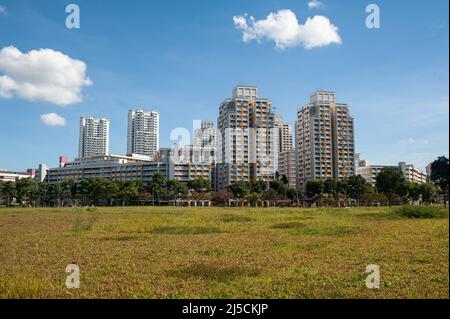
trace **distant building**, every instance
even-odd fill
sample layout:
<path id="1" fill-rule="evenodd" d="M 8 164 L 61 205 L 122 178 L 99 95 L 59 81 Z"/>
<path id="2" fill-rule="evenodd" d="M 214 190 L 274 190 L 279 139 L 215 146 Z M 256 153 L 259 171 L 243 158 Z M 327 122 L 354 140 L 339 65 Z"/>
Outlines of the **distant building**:
<path id="1" fill-rule="evenodd" d="M 283 117 L 279 116 L 275 116 L 275 126 L 277 137 L 277 148 L 279 153 L 281 153 L 292 149 L 293 147 L 292 127 L 291 124 L 285 123 L 284 124 Z"/>
<path id="2" fill-rule="evenodd" d="M 376 178 L 381 171 L 385 168 L 399 169 L 398 168 L 398 166 L 379 165 L 375 165 L 371 164 L 366 160 L 360 160 L 358 166 L 358 168 L 356 172 L 356 175 L 361 175 L 366 181 L 374 186 L 375 186 L 376 182 Z"/>
<path id="3" fill-rule="evenodd" d="M 298 110 L 296 126 L 297 170 L 298 171 L 297 180 L 298 189 L 304 191 L 308 181 L 315 179 L 338 179 L 354 175 L 355 164 L 354 163 L 355 148 L 354 139 L 354 123 L 347 104 L 336 103 L 335 92 L 319 91 L 314 93 L 310 97 L 310 102 L 306 105 Z"/>
<path id="4" fill-rule="evenodd" d="M 15 172 L 4 170 L 0 170 L 0 181 L 3 182 L 15 182 L 16 180 L 28 178 L 34 178 L 33 173 L 32 171 L 24 172 Z"/>
<path id="5" fill-rule="evenodd" d="M 80 117 L 80 127 L 79 150 L 79 158 L 88 158 L 94 156 L 103 155 L 107 155 L 109 152 L 109 120 L 101 118 L 87 117 Z"/>
<path id="6" fill-rule="evenodd" d="M 376 182 L 376 178 L 381 171 L 386 168 L 390 168 L 401 171 L 406 181 L 420 183 L 426 183 L 428 179 L 427 174 L 421 171 L 412 164 L 408 164 L 408 165 L 404 162 L 400 162 L 397 166 L 391 165 L 375 165 L 371 164 L 366 160 L 360 160 L 356 174 L 361 176 L 368 182 L 375 186 Z"/>
<path id="7" fill-rule="evenodd" d="M 400 170 L 403 174 L 405 178 L 405 180 L 412 182 L 421 183 L 419 184 L 425 183 L 428 181 L 428 177 L 426 173 L 422 172 L 422 171 L 412 164 L 407 164 L 404 162 L 400 162 L 398 165 Z"/>
<path id="8" fill-rule="evenodd" d="M 48 172 L 49 169 L 47 165 L 45 164 L 40 164 L 38 169 L 36 169 L 35 180 L 39 182 L 44 182 L 46 179 Z M 60 164 L 61 166 L 61 163 Z"/>
<path id="9" fill-rule="evenodd" d="M 69 180 L 78 181 L 89 178 L 102 178 L 114 180 L 131 181 L 141 181 L 145 184 L 151 181 L 156 173 L 160 173 L 167 178 L 174 179 L 185 182 L 190 180 L 202 178 L 210 180 L 212 168 L 211 165 L 200 163 L 175 163 L 171 161 L 171 149 L 161 149 L 155 160 L 148 160 L 148 156 L 132 156 L 110 155 L 97 156 L 89 158 L 83 158 L 67 163 L 62 167 L 52 168 L 48 170 L 46 181 L 52 184 Z"/>
<path id="10" fill-rule="evenodd" d="M 127 154 L 136 154 L 150 156 L 156 156 L 159 151 L 159 113 L 151 110 L 135 109 L 137 110 L 129 110 L 128 115 L 128 123 L 127 146 Z"/>
<path id="11" fill-rule="evenodd" d="M 296 189 L 296 173 L 297 175 L 296 168 L 296 152 L 293 148 L 279 153 L 278 160 L 278 168 L 277 173 L 281 176 L 285 175 L 288 181 L 288 187 Z"/>
<path id="12" fill-rule="evenodd" d="M 432 163 L 429 163 L 426 167 L 426 173 L 428 176 L 429 177 L 431 176 L 432 172 Z"/>
<path id="13" fill-rule="evenodd" d="M 188 147 L 194 149 L 195 147 L 197 153 L 201 150 L 203 161 L 212 164 L 220 162 L 220 150 L 218 150 L 218 146 L 221 145 L 221 136 L 220 132 L 214 125 L 214 121 L 202 121 L 200 128 L 195 129 L 194 134 L 194 144 Z"/>
<path id="14" fill-rule="evenodd" d="M 199 147 L 205 147 L 216 148 L 219 143 L 219 138 L 220 132 L 214 125 L 214 121 L 201 121 L 201 126 L 194 131 L 194 146 Z"/>
<path id="15" fill-rule="evenodd" d="M 68 161 L 69 163 L 69 160 L 67 156 L 60 156 L 59 159 L 59 165 L 60 167 L 64 167 L 64 166 Z"/>

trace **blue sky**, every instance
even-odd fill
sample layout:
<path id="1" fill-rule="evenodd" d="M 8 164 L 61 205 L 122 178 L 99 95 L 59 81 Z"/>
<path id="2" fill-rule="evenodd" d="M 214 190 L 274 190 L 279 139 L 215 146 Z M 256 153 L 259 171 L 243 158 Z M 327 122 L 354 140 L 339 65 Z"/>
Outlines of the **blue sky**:
<path id="1" fill-rule="evenodd" d="M 216 119 L 220 102 L 231 95 L 232 88 L 237 84 L 258 85 L 261 95 L 273 101 L 276 111 L 289 122 L 294 123 L 297 108 L 307 103 L 311 92 L 320 89 L 335 91 L 339 102 L 348 103 L 355 119 L 356 149 L 364 159 L 377 164 L 395 164 L 400 161 L 417 164 L 422 168 L 439 155 L 448 155 L 449 110 L 448 0 L 418 1 L 322 0 L 323 7 L 315 10 L 308 8 L 308 0 L 258 1 L 245 0 L 209 1 L 204 0 L 128 1 L 73 0 L 81 9 L 81 29 L 67 29 L 65 8 L 69 1 L 42 0 L 36 1 L 0 0 L 0 50 L 12 45 L 23 53 L 42 48 L 52 49 L 87 64 L 86 75 L 94 83 L 82 87 L 83 101 L 62 107 L 48 101 L 30 100 L 15 96 L 0 98 L 0 169 L 23 170 L 43 162 L 56 167 L 58 155 L 77 156 L 79 117 L 85 115 L 106 117 L 111 120 L 110 137 L 110 153 L 123 155 L 126 151 L 126 128 L 127 110 L 138 106 L 158 110 L 160 114 L 161 146 L 170 146 L 169 132 L 176 127 L 191 128 L 194 119 Z M 235 27 L 232 17 L 247 14 L 260 20 L 282 9 L 290 9 L 302 25 L 308 17 L 319 15 L 327 17 L 337 30 L 342 43 L 307 49 L 301 44 L 280 50 L 270 38 L 243 42 L 242 31 Z M 366 29 L 366 5 L 377 2 L 381 11 L 381 29 Z M 47 113 L 56 113 L 66 119 L 66 126 L 46 126 L 39 117 Z"/>

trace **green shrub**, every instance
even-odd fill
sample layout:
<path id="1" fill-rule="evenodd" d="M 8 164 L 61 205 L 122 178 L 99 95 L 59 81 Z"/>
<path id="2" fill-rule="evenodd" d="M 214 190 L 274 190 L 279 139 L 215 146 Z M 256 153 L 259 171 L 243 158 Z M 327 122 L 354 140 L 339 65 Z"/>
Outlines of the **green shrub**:
<path id="1" fill-rule="evenodd" d="M 415 206 L 402 206 L 395 209 L 395 213 L 399 216 L 405 218 L 423 219 L 438 218 L 442 218 L 447 216 L 448 212 L 444 209 L 437 207 Z"/>

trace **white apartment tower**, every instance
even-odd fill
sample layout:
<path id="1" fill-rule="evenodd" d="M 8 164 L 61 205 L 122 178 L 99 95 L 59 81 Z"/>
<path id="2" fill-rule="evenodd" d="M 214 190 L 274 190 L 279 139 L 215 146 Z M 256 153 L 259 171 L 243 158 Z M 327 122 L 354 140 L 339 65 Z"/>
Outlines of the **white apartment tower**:
<path id="1" fill-rule="evenodd" d="M 281 153 L 292 149 L 293 147 L 292 127 L 289 123 L 284 123 L 283 118 L 284 117 L 279 116 L 275 116 L 275 125 L 278 143 L 278 152 Z"/>
<path id="2" fill-rule="evenodd" d="M 259 98 L 257 88 L 252 86 L 236 86 L 233 91 L 232 98 L 224 100 L 219 107 L 218 128 L 221 135 L 221 163 L 217 164 L 216 181 L 216 189 L 223 190 L 229 185 L 238 181 L 255 181 L 260 180 L 269 181 L 274 179 L 276 171 L 278 155 L 277 151 L 272 102 L 264 98 Z"/>
<path id="3" fill-rule="evenodd" d="M 319 91 L 314 93 L 310 97 L 310 103 L 299 109 L 297 113 L 296 131 L 297 161 L 297 186 L 299 190 L 304 190 L 307 182 L 313 179 L 319 179 L 323 180 L 332 178 L 336 180 L 353 175 L 355 167 L 354 160 L 354 124 L 353 119 L 350 115 L 349 108 L 347 104 L 336 103 L 335 92 Z"/>
<path id="4" fill-rule="evenodd" d="M 159 151 L 159 113 L 151 110 L 136 109 L 134 110 L 129 110 L 128 115 L 127 154 L 136 154 L 148 156 L 156 156 Z"/>
<path id="5" fill-rule="evenodd" d="M 79 158 L 86 158 L 95 156 L 100 155 L 107 155 L 109 152 L 109 120 L 103 118 L 85 117 L 81 117 L 80 120 L 79 153 Z"/>
<path id="6" fill-rule="evenodd" d="M 201 121 L 200 127 L 194 131 L 194 147 L 203 147 L 216 148 L 218 144 L 219 134 L 218 130 L 215 126 L 213 121 Z"/>

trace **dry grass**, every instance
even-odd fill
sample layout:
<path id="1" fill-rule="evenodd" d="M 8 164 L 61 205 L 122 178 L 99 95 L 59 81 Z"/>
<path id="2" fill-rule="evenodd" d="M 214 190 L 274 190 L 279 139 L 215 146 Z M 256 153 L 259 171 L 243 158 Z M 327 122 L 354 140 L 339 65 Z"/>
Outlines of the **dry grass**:
<path id="1" fill-rule="evenodd" d="M 176 208 L 131 207 L 127 208 L 100 208 L 91 211 L 72 209 L 0 209 L 0 298 L 332 298 L 449 298 L 449 276 L 448 217 L 431 219 L 390 218 L 395 213 L 387 208 L 324 209 L 288 209 Z M 370 290 L 365 287 L 365 269 L 368 264 L 381 265 L 381 290 Z M 81 288 L 68 290 L 65 286 L 65 266 L 72 263 L 79 264 L 81 272 Z"/>

